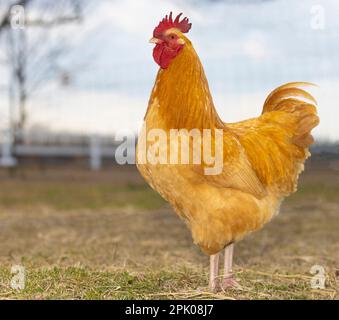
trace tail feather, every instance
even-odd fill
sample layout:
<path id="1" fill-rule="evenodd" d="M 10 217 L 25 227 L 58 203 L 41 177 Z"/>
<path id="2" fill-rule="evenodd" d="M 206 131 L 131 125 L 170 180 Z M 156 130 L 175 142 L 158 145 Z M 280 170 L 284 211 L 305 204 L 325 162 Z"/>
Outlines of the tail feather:
<path id="1" fill-rule="evenodd" d="M 264 104 L 263 113 L 278 111 L 282 111 L 290 113 L 295 116 L 297 123 L 292 139 L 292 142 L 299 147 L 306 148 L 310 146 L 315 141 L 310 133 L 313 128 L 317 126 L 319 122 L 319 118 L 317 115 L 317 108 L 316 110 L 317 102 L 313 96 L 304 90 L 297 87 L 302 86 L 309 86 L 314 84 L 304 82 L 295 82 L 291 83 L 288 83 L 275 89 L 267 98 Z"/>
<path id="2" fill-rule="evenodd" d="M 294 98 L 302 98 L 310 101 L 317 106 L 317 102 L 313 96 L 304 90 L 297 87 L 304 86 L 317 86 L 313 84 L 308 82 L 292 82 L 283 85 L 279 87 L 272 91 L 265 101 L 262 114 L 263 113 L 276 110 L 276 108 L 280 102 L 287 100 L 288 98 L 292 98 L 293 100 L 300 101 Z"/>

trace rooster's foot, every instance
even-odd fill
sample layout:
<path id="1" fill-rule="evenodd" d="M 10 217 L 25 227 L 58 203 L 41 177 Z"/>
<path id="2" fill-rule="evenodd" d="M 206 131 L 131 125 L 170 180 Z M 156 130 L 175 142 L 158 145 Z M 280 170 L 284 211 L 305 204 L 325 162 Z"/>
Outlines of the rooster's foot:
<path id="1" fill-rule="evenodd" d="M 222 291 L 225 291 L 229 289 L 237 289 L 241 288 L 240 284 L 236 281 L 233 274 L 229 274 L 231 275 L 223 276 L 225 277 L 221 280 L 220 287 Z"/>

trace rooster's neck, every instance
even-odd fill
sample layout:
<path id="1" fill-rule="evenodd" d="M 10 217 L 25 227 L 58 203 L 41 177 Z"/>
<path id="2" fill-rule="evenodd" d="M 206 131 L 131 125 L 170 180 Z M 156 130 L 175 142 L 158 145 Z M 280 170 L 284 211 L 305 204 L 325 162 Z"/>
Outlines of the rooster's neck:
<path id="1" fill-rule="evenodd" d="M 165 127 L 167 129 L 179 129 L 183 128 L 190 129 L 196 128 L 201 129 L 216 128 L 222 128 L 224 125 L 218 116 L 213 103 L 208 84 L 202 65 L 198 56 L 187 38 L 188 42 L 180 53 L 171 63 L 167 69 L 160 69 L 152 92 L 146 117 L 146 119 L 151 120 L 153 126 Z"/>

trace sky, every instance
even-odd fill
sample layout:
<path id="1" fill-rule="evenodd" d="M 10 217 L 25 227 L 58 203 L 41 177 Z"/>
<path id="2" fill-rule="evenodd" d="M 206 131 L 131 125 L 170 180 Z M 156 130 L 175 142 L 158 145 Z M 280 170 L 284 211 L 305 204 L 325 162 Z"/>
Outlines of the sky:
<path id="1" fill-rule="evenodd" d="M 51 32 L 48 38 L 67 43 L 69 52 L 62 62 L 63 69 L 73 71 L 69 87 L 61 86 L 59 79 L 50 79 L 30 98 L 28 106 L 28 125 L 33 128 L 44 127 L 54 131 L 64 130 L 70 132 L 107 134 L 137 132 L 145 112 L 158 67 L 152 59 L 152 45 L 148 43 L 154 28 L 165 15 L 171 11 L 175 14 L 182 12 L 192 21 L 192 28 L 188 35 L 203 63 L 217 110 L 225 122 L 240 121 L 260 114 L 264 100 L 271 90 L 284 83 L 294 81 L 309 81 L 319 85 L 312 92 L 319 102 L 319 113 L 322 123 L 314 130 L 316 138 L 334 141 L 339 140 L 339 105 L 339 18 L 339 0 L 261 0 L 218 1 L 190 0 L 183 1 L 125 0 L 98 0 L 91 3 L 87 9 L 83 23 Z M 2 90 L 0 94 L 0 115 L 4 120 L 8 109 L 6 91 Z M 35 31 L 30 31 L 33 39 Z M 1 66 L 0 71 L 6 72 Z"/>

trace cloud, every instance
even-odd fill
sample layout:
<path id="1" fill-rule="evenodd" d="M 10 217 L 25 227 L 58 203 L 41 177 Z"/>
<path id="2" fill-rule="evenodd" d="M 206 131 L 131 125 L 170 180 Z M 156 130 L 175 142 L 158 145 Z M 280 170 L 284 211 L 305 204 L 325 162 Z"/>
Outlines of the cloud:
<path id="1" fill-rule="evenodd" d="M 47 99 L 47 95 L 41 95 L 36 99 L 28 107 L 31 112 L 31 116 L 30 121 L 31 125 L 44 124 L 48 123 L 51 130 L 58 131 L 80 132 L 86 134 L 100 133 L 101 134 L 113 134 L 117 132 L 136 132 L 142 119 L 147 103 L 147 97 L 144 99 L 136 98 L 126 95 L 113 92 L 91 91 L 67 91 L 51 99 Z"/>
<path id="2" fill-rule="evenodd" d="M 30 112 L 32 121 L 45 121 L 55 128 L 68 128 L 72 130 L 112 131 L 127 127 L 136 128 L 146 109 L 148 97 L 158 68 L 152 60 L 152 47 L 147 42 L 159 20 L 171 10 L 175 13 L 184 12 L 194 24 L 188 36 L 192 41 L 204 65 L 218 110 L 226 121 L 244 120 L 248 117 L 257 115 L 267 94 L 275 87 L 285 82 L 302 80 L 319 83 L 326 92 L 319 107 L 322 123 L 317 131 L 319 135 L 339 139 L 339 129 L 334 122 L 335 117 L 339 118 L 337 110 L 333 105 L 339 98 L 339 67 L 337 55 L 339 48 L 337 37 L 339 26 L 337 15 L 339 4 L 338 0 L 324 0 L 320 2 L 325 8 L 326 26 L 324 30 L 314 30 L 309 26 L 312 17 L 311 8 L 316 2 L 306 0 L 266 1 L 242 4 L 241 2 L 181 1 L 127 0 L 123 1 L 96 1 L 91 7 L 82 25 L 69 27 L 63 36 L 72 49 L 65 62 L 65 69 L 71 69 L 81 60 L 83 66 L 74 76 L 74 83 L 67 94 L 57 87 L 53 87 L 48 94 L 34 98 L 30 103 Z"/>
<path id="3" fill-rule="evenodd" d="M 257 60 L 266 59 L 270 56 L 270 48 L 263 34 L 258 32 L 254 32 L 249 35 L 245 41 L 243 45 L 243 50 L 245 54 L 249 56 L 249 58 Z"/>

